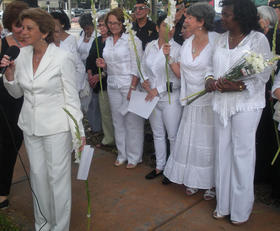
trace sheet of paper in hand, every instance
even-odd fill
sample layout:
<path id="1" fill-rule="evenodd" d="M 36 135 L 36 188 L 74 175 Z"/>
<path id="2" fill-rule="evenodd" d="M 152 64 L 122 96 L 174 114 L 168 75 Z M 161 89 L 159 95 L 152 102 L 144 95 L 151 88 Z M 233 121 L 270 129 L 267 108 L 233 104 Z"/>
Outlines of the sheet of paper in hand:
<path id="1" fill-rule="evenodd" d="M 83 151 L 81 155 L 81 158 L 78 171 L 77 178 L 79 180 L 87 180 L 91 163 L 94 152 L 94 148 L 93 148 L 89 145 L 85 145 Z"/>
<path id="2" fill-rule="evenodd" d="M 132 91 L 131 98 L 129 102 L 128 109 L 128 111 L 134 113 L 143 118 L 148 119 L 156 105 L 159 99 L 159 97 L 155 97 L 152 101 L 146 101 L 145 98 L 147 96 L 147 92 Z"/>

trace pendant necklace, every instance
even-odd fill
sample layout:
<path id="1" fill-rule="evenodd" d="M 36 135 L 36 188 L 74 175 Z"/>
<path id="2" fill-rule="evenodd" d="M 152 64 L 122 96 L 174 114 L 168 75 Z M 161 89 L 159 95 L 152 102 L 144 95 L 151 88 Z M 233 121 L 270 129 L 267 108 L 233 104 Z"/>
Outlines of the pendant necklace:
<path id="1" fill-rule="evenodd" d="M 13 34 L 12 33 L 12 37 L 20 49 L 22 46 L 19 41 L 15 38 Z"/>

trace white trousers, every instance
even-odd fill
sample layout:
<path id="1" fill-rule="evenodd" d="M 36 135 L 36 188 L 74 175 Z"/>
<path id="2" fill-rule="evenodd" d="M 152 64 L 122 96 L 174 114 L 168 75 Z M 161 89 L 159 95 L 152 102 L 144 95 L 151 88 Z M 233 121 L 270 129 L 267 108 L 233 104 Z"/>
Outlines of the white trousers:
<path id="1" fill-rule="evenodd" d="M 153 134 L 155 150 L 156 158 L 156 168 L 159 170 L 163 170 L 165 166 L 167 153 L 166 146 L 166 130 L 170 144 L 170 153 L 172 153 L 174 148 L 176 138 L 181 117 L 182 113 L 182 108 L 178 101 L 179 97 L 179 91 L 175 91 L 177 92 L 171 93 L 172 101 L 170 105 L 168 101 L 159 101 L 156 106 L 149 118 L 149 119 Z"/>
<path id="2" fill-rule="evenodd" d="M 110 104 L 115 136 L 115 141 L 118 151 L 118 155 L 117 159 L 119 162 L 123 162 L 127 160 L 129 164 L 136 164 L 142 162 L 143 145 L 144 137 L 144 119 L 140 117 L 133 113 L 128 112 L 124 115 L 122 115 L 120 110 L 123 105 L 127 104 L 127 96 L 129 89 L 128 87 L 118 89 L 112 88 L 108 86 L 107 88 Z"/>
<path id="3" fill-rule="evenodd" d="M 53 135 L 40 137 L 36 136 L 31 136 L 24 134 L 24 140 L 30 164 L 30 175 L 32 188 L 38 200 L 39 205 L 43 215 L 44 215 L 47 220 L 47 224 L 44 225 L 45 221 L 40 212 L 34 194 L 33 197 L 35 224 L 36 231 L 40 230 L 43 225 L 42 231 L 68 231 L 69 227 L 71 210 L 71 160 L 72 140 L 70 131 Z"/>
<path id="4" fill-rule="evenodd" d="M 215 113 L 215 144 L 216 148 L 215 167 L 215 179 L 217 200 L 217 204 L 216 208 L 219 214 L 224 215 L 230 215 L 231 220 L 242 222 L 247 221 L 251 213 L 254 201 L 254 185 L 255 155 L 255 140 L 256 130 L 262 113 L 262 109 L 245 112 L 238 112 L 230 118 L 226 127 L 222 124 L 217 113 Z"/>

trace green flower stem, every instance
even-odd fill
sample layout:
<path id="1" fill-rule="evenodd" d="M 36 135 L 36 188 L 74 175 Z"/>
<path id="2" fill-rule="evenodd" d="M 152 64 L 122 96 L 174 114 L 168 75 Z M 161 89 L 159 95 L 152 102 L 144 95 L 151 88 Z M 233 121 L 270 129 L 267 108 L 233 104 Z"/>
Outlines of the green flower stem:
<path id="1" fill-rule="evenodd" d="M 141 64 L 137 49 L 137 47 L 135 41 L 134 35 L 132 30 L 129 30 L 130 39 L 131 39 L 133 45 L 134 51 L 136 58 L 137 65 L 138 71 L 140 75 L 140 76 L 144 82 L 144 78 L 141 70 Z M 123 10 L 124 15 L 125 19 L 132 21 L 132 19 L 130 15 L 125 11 L 127 10 Z"/>
<path id="2" fill-rule="evenodd" d="M 166 60 L 165 61 L 165 66 L 167 81 L 167 90 L 168 94 L 169 104 L 171 104 L 170 88 L 170 79 L 169 75 L 168 60 L 169 62 L 168 58 L 168 55 L 165 55 Z M 165 40 L 167 44 L 169 41 L 168 35 L 169 33 L 169 25 L 166 24 L 166 33 Z M 171 13 L 170 12 L 171 3 L 168 0 L 168 15 L 169 17 Z"/>
<path id="3" fill-rule="evenodd" d="M 98 44 L 97 33 L 97 29 L 96 20 L 94 20 L 93 25 L 94 23 L 95 38 L 97 53 L 97 57 L 100 58 L 99 46 Z M 102 78 L 101 69 L 102 68 L 98 67 L 99 80 L 100 84 L 100 88 L 102 97 L 104 97 L 103 94 Z M 92 14 L 94 15 L 96 14 L 95 5 L 95 0 L 91 0 L 91 2 Z"/>
<path id="4" fill-rule="evenodd" d="M 144 81 L 144 79 L 141 69 L 141 65 L 140 60 L 137 49 L 133 33 L 131 30 L 129 32 L 131 40 L 133 44 L 134 51 L 136 56 L 137 65 L 138 71 L 143 81 Z"/>
<path id="5" fill-rule="evenodd" d="M 87 225 L 87 229 L 88 231 L 90 230 L 91 218 L 91 201 L 89 188 L 88 184 L 88 180 L 86 180 L 85 183 L 86 187 L 86 191 L 88 203 L 87 204 L 87 219 L 88 221 Z"/>
<path id="6" fill-rule="evenodd" d="M 88 185 L 88 180 L 86 180 L 85 183 L 86 187 L 87 201 L 88 201 L 87 208 L 87 229 L 88 231 L 90 230 L 91 216 L 91 204 L 90 193 Z M 77 122 L 77 121 L 71 113 L 65 108 L 63 108 L 63 109 L 71 119 L 74 122 L 75 126 L 75 135 L 79 142 L 79 145 L 83 144 L 82 143 L 81 136 L 78 123 Z M 81 159 L 81 151 L 78 151 L 78 158 Z"/>
<path id="7" fill-rule="evenodd" d="M 193 94 L 182 99 L 180 100 L 183 101 L 188 100 L 188 99 L 193 97 L 196 96 L 197 96 L 205 92 L 206 93 L 207 93 L 205 89 L 204 90 L 197 92 Z"/>
<path id="8" fill-rule="evenodd" d="M 279 147 L 276 154 L 275 155 L 271 163 L 271 165 L 275 165 L 274 164 L 280 152 L 280 147 Z"/>
<path id="9" fill-rule="evenodd" d="M 274 164 L 279 154 L 280 150 L 280 142 L 279 135 L 277 127 L 276 121 L 273 120 L 275 134 L 277 142 L 278 150 L 273 159 L 271 163 L 271 165 L 275 165 Z M 275 57 L 276 54 L 276 37 L 278 25 L 278 21 L 277 21 L 274 28 L 273 38 L 272 45 L 272 52 Z M 271 74 L 272 82 L 273 83 L 274 83 L 275 73 L 275 69 L 273 69 Z M 273 102 L 271 101 L 270 103 L 271 111 L 274 112 Z"/>

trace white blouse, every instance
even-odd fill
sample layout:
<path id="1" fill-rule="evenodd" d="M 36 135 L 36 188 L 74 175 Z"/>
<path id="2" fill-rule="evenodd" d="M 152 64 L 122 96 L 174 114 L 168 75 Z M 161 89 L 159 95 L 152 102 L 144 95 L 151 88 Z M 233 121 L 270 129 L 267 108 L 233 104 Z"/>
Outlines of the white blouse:
<path id="1" fill-rule="evenodd" d="M 76 82 L 77 90 L 80 91 L 84 88 L 85 82 L 86 73 L 85 66 L 82 61 L 78 52 L 77 47 L 77 43 L 76 39 L 73 35 L 69 35 L 64 41 L 60 41 L 60 45 L 59 47 L 67 51 L 71 52 L 72 56 L 74 57 L 76 68 Z"/>
<path id="2" fill-rule="evenodd" d="M 136 57 L 133 46 L 128 34 L 123 33 L 121 37 L 117 41 L 114 45 L 113 36 L 107 37 L 106 44 L 103 50 L 103 57 L 107 65 L 107 73 L 108 77 L 107 82 L 108 86 L 114 88 L 118 88 L 130 86 L 132 76 L 138 76 L 138 71 Z M 142 44 L 140 40 L 135 35 L 135 41 L 139 58 L 140 60 L 142 56 Z"/>
<path id="3" fill-rule="evenodd" d="M 230 92 L 222 93 L 218 91 L 215 91 L 213 99 L 213 110 L 218 113 L 222 122 L 226 127 L 229 117 L 241 111 L 252 111 L 252 110 L 264 108 L 265 104 L 265 84 L 268 80 L 271 72 L 271 68 L 267 68 L 264 72 L 257 74 L 248 80 L 245 80 L 246 89 L 241 92 Z M 263 33 L 252 31 L 239 43 L 239 45 L 233 49 L 229 49 L 228 38 L 228 32 L 220 35 L 216 41 L 215 52 L 214 50 L 212 71 L 206 74 L 213 74 L 216 79 L 221 78 L 229 68 L 236 63 L 237 60 L 248 51 L 254 52 L 258 54 L 262 54 L 265 59 L 271 58 L 271 52 L 268 40 Z"/>
<path id="4" fill-rule="evenodd" d="M 189 38 L 184 42 L 182 47 L 180 51 L 180 62 L 181 82 L 181 86 L 180 99 L 184 98 L 205 89 L 205 77 L 206 73 L 212 66 L 212 58 L 214 50 L 215 42 L 218 35 L 216 32 L 208 32 L 208 43 L 197 57 L 193 60 L 192 53 L 192 42 L 194 38 L 194 35 Z M 194 101 L 191 105 L 202 106 L 211 104 L 212 94 L 208 92 L 207 94 Z M 188 102 L 185 99 L 184 101 L 180 100 L 180 101 L 183 106 Z"/>
<path id="5" fill-rule="evenodd" d="M 77 44 L 77 50 L 84 65 L 86 64 L 86 60 L 89 54 L 90 49 L 95 38 L 95 35 L 94 30 L 89 41 L 87 42 L 82 41 L 84 40 L 85 33 L 83 32 L 80 37 Z"/>
<path id="6" fill-rule="evenodd" d="M 142 56 L 141 69 L 142 73 L 145 80 L 148 78 L 152 88 L 156 88 L 161 98 L 167 93 L 167 84 L 166 86 L 167 78 L 166 74 L 165 65 L 166 59 L 164 54 L 162 48 L 159 48 L 158 39 L 147 44 L 143 57 Z M 170 55 L 177 63 L 178 60 L 181 46 L 172 39 L 168 42 L 171 46 Z M 180 81 L 169 67 L 169 74 L 170 80 L 173 84 L 172 90 L 180 89 Z"/>

